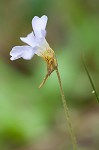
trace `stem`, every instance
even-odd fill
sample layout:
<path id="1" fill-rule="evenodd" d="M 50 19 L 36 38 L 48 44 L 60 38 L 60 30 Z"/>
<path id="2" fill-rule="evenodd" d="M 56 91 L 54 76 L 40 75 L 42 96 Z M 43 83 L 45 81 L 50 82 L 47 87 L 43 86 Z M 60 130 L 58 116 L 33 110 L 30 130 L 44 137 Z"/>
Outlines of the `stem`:
<path id="1" fill-rule="evenodd" d="M 56 71 L 59 83 L 60 89 L 62 100 L 63 105 L 65 113 L 66 119 L 68 124 L 69 130 L 70 133 L 73 146 L 73 150 L 77 150 L 77 145 L 76 138 L 73 131 L 72 122 L 71 122 L 68 108 L 64 94 L 62 87 L 62 85 L 60 75 L 57 67 Z"/>

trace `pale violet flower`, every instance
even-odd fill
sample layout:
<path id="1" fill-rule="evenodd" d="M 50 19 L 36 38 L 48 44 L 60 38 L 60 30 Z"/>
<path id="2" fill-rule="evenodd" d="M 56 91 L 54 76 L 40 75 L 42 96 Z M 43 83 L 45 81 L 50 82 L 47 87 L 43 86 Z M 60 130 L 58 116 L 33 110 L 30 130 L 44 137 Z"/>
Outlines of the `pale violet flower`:
<path id="1" fill-rule="evenodd" d="M 50 49 L 49 45 L 46 40 L 45 38 L 46 34 L 46 28 L 47 20 L 48 20 L 47 16 L 43 15 L 40 19 L 38 16 L 35 16 L 32 20 L 32 25 L 33 31 L 25 37 L 20 37 L 21 41 L 22 41 L 28 45 L 21 46 L 17 46 L 13 47 L 10 53 L 11 57 L 11 58 L 9 59 L 14 60 L 21 58 L 28 60 L 30 60 L 34 55 L 35 54 L 39 55 L 37 56 L 42 56 L 43 58 L 43 54 L 46 50 Z"/>
<path id="2" fill-rule="evenodd" d="M 28 45 L 21 46 L 17 46 L 13 47 L 10 53 L 11 57 L 11 58 L 9 59 L 14 60 L 21 58 L 28 60 L 30 60 L 34 55 L 35 54 L 42 57 L 46 62 L 47 64 L 47 74 L 40 86 L 41 87 L 45 82 L 49 75 L 55 70 L 57 70 L 58 65 L 57 62 L 54 52 L 50 47 L 45 38 L 46 34 L 46 28 L 47 20 L 48 20 L 47 16 L 44 15 L 40 18 L 37 16 L 34 17 L 32 21 L 32 25 L 33 31 L 25 37 L 20 37 L 21 41 L 22 41 Z"/>

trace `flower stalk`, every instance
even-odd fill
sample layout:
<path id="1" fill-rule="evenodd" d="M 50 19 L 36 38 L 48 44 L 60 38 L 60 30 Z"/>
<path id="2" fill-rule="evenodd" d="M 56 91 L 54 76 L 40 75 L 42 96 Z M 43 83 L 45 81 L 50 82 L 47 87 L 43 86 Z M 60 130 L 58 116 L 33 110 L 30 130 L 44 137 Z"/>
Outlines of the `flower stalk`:
<path id="1" fill-rule="evenodd" d="M 77 150 L 77 145 L 76 138 L 73 131 L 72 123 L 70 117 L 68 108 L 65 97 L 62 86 L 60 75 L 58 69 L 58 64 L 53 50 L 51 48 L 49 51 L 45 51 L 47 52 L 43 54 L 43 59 L 46 61 L 47 65 L 47 73 L 44 79 L 40 85 L 39 88 L 41 88 L 43 86 L 47 79 L 54 70 L 56 70 L 56 73 L 58 78 L 60 90 L 61 95 L 62 99 L 63 107 L 64 107 L 65 115 L 68 125 L 71 138 L 73 147 L 73 150 Z"/>
<path id="2" fill-rule="evenodd" d="M 58 79 L 60 88 L 61 98 L 62 96 L 62 101 L 65 113 L 67 123 L 68 123 L 69 130 L 72 142 L 73 148 L 73 150 L 77 150 L 77 144 L 75 135 L 73 130 L 72 123 L 70 118 L 69 111 L 65 97 L 62 86 L 60 75 L 58 69 L 57 67 L 56 72 Z"/>

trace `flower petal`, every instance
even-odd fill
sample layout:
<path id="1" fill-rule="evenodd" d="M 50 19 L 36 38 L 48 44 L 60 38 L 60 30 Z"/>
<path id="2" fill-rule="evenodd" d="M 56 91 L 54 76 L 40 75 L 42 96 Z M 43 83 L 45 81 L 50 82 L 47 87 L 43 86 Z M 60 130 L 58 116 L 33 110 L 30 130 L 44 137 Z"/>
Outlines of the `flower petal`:
<path id="1" fill-rule="evenodd" d="M 35 16 L 32 20 L 32 26 L 36 37 L 39 38 L 44 38 L 46 35 L 46 30 L 45 30 L 48 18 L 46 18 L 48 17 L 44 15 L 40 18 L 37 16 Z"/>
<path id="2" fill-rule="evenodd" d="M 33 47 L 36 45 L 35 40 L 35 38 L 33 32 L 31 32 L 31 33 L 26 36 L 28 37 L 20 37 L 21 41 L 23 41 L 23 42 L 28 44 L 29 45 Z"/>
<path id="3" fill-rule="evenodd" d="M 11 56 L 13 56 L 9 59 L 14 60 L 21 58 L 22 56 L 23 59 L 30 60 L 33 56 L 35 51 L 32 47 L 28 46 L 17 46 L 13 47 L 10 53 Z"/>

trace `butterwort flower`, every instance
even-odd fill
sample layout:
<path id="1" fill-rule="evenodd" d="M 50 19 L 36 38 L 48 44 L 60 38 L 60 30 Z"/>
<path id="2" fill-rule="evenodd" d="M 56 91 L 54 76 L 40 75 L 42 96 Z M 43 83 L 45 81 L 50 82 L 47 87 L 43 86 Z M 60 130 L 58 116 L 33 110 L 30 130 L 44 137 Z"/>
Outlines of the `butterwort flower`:
<path id="1" fill-rule="evenodd" d="M 47 16 L 44 15 L 40 18 L 37 16 L 34 17 L 32 21 L 32 25 L 33 31 L 25 37 L 22 37 L 20 38 L 21 40 L 22 41 L 28 45 L 21 46 L 17 46 L 13 47 L 10 53 L 11 57 L 11 60 L 15 60 L 21 58 L 28 60 L 30 60 L 34 55 L 35 54 L 41 57 L 46 61 L 47 65 L 47 73 L 43 81 L 40 85 L 39 88 L 44 84 L 50 74 L 55 70 L 56 70 L 57 75 L 59 83 L 61 95 L 65 113 L 69 128 L 69 130 L 71 137 L 73 146 L 73 150 L 77 150 L 76 139 L 74 133 L 73 134 L 72 124 L 70 120 L 68 109 L 67 103 L 66 102 L 64 93 L 62 87 L 60 75 L 58 70 L 58 66 L 54 51 L 51 49 L 45 38 L 46 36 L 46 28 L 47 20 L 48 20 Z"/>
<path id="2" fill-rule="evenodd" d="M 30 60 L 34 55 L 35 54 L 41 57 L 45 60 L 47 64 L 47 68 L 48 74 L 49 75 L 54 71 L 57 66 L 57 63 L 54 52 L 50 47 L 48 43 L 45 38 L 46 36 L 46 26 L 48 18 L 48 17 L 44 15 L 40 18 L 37 16 L 35 16 L 32 20 L 32 25 L 33 31 L 25 37 L 20 37 L 20 40 L 28 45 L 21 46 L 17 46 L 13 47 L 10 53 L 11 57 L 10 59 L 12 60 L 16 60 L 17 59 L 22 58 L 26 60 Z"/>

